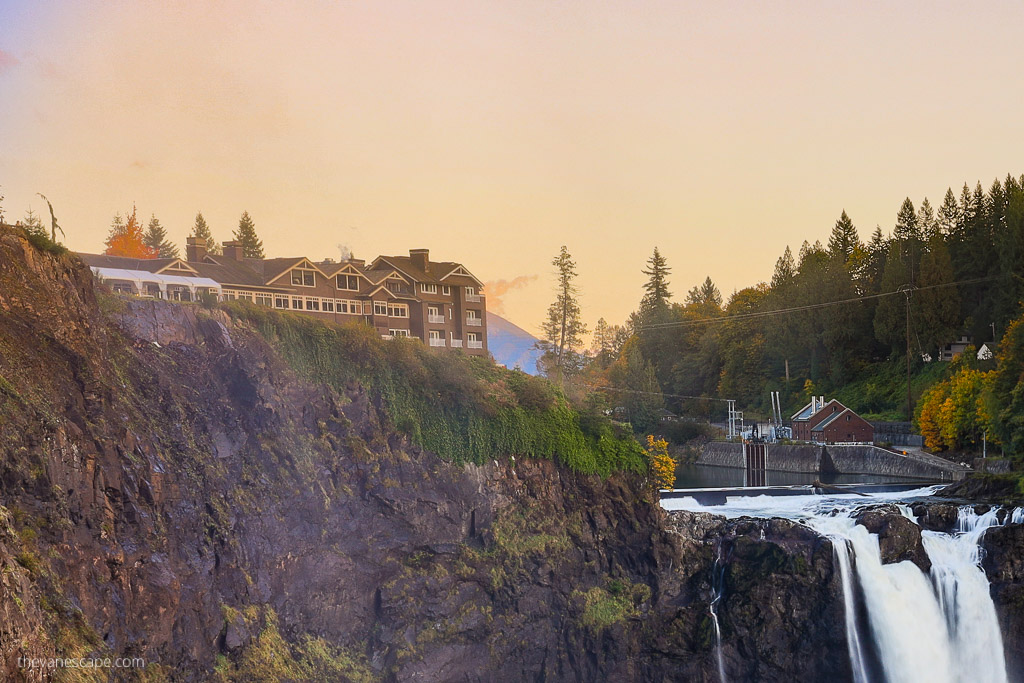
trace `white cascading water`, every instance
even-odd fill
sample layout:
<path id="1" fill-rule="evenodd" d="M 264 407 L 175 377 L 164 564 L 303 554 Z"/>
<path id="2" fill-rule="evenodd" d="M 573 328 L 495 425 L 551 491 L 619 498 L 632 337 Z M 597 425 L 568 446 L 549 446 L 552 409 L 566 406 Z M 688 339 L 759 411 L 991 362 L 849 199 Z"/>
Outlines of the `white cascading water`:
<path id="1" fill-rule="evenodd" d="M 719 676 L 720 683 L 727 683 L 724 667 L 724 663 L 721 642 L 721 633 L 717 610 L 718 605 L 722 597 L 722 581 L 724 577 L 724 565 L 722 562 L 722 549 L 719 543 L 717 551 L 715 563 L 713 567 L 712 587 L 713 591 L 713 596 L 709 606 L 709 610 L 714 624 L 716 640 L 716 653 Z"/>
<path id="2" fill-rule="evenodd" d="M 922 544 L 933 566 L 928 576 L 910 561 L 882 564 L 878 537 L 854 520 L 855 511 L 867 502 L 846 495 L 826 498 L 778 499 L 764 497 L 730 500 L 726 505 L 705 507 L 688 498 L 666 502 L 668 508 L 712 512 L 729 516 L 785 517 L 804 522 L 832 540 L 843 588 L 848 650 L 854 682 L 865 683 L 871 680 L 864 634 L 869 632 L 887 683 L 1007 683 L 1002 637 L 987 578 L 981 567 L 980 541 L 987 529 L 1000 524 L 997 508 L 979 516 L 971 507 L 961 507 L 954 534 L 922 531 Z M 862 595 L 869 628 L 857 623 L 855 579 Z M 1003 523 L 1024 523 L 1024 508 L 1006 512 Z M 722 596 L 717 590 L 712 610 L 717 633 L 717 603 Z M 906 516 L 917 523 L 907 507 L 899 506 Z M 719 645 L 719 673 L 724 681 Z M 914 493 L 928 496 L 934 488 Z"/>

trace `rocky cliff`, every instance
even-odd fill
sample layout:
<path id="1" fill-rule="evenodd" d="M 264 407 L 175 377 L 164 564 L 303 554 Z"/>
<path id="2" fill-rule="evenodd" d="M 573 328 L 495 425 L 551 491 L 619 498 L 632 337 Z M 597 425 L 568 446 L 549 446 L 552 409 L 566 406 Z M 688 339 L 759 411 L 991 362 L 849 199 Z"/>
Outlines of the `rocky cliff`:
<path id="1" fill-rule="evenodd" d="M 246 317 L 193 306 L 131 301 L 95 291 L 90 273 L 71 257 L 42 252 L 8 229 L 0 243 L 0 679 L 41 680 L 18 661 L 24 657 L 138 656 L 146 666 L 85 672 L 58 671 L 55 680 L 242 681 L 369 680 L 717 680 L 715 629 L 708 610 L 715 588 L 725 591 L 719 610 L 723 658 L 734 680 L 848 680 L 840 584 L 830 543 L 807 528 L 780 520 L 726 520 L 708 515 L 665 515 L 643 474 L 626 471 L 590 475 L 559 460 L 500 451 L 485 461 L 459 464 L 418 447 L 419 424 L 396 424 L 380 387 L 320 382 L 297 370 L 280 347 Z M 505 391 L 495 377 L 474 391 Z"/>

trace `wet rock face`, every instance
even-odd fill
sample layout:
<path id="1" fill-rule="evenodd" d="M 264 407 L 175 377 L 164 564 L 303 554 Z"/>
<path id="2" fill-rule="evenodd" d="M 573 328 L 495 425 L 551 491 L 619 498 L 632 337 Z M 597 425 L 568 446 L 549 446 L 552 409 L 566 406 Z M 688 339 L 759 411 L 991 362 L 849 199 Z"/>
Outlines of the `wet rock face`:
<path id="1" fill-rule="evenodd" d="M 911 508 L 921 528 L 928 530 L 949 533 L 956 529 L 959 507 L 955 504 L 923 502 L 914 504 Z"/>
<path id="2" fill-rule="evenodd" d="M 1011 680 L 1020 680 L 1024 673 L 1024 525 L 1017 524 L 991 528 L 986 531 L 981 543 L 983 550 L 982 565 L 991 583 L 992 594 L 1000 622 Z"/>
<path id="3" fill-rule="evenodd" d="M 931 562 L 922 544 L 920 527 L 907 518 L 894 505 L 884 505 L 864 509 L 856 517 L 857 523 L 865 527 L 870 532 L 878 535 L 881 559 L 885 564 L 906 561 L 911 561 L 927 574 L 931 568 Z"/>

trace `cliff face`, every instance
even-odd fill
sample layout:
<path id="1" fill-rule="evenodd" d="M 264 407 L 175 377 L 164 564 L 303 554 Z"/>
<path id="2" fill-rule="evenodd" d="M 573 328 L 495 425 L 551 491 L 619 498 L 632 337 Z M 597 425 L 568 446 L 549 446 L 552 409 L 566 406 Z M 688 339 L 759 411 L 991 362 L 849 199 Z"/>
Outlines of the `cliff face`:
<path id="1" fill-rule="evenodd" d="M 147 680 L 715 680 L 715 633 L 708 611 L 717 556 L 727 596 L 720 609 L 724 657 L 733 676 L 757 680 L 847 678 L 841 598 L 829 543 L 801 527 L 777 520 L 730 522 L 702 515 L 668 518 L 637 475 L 584 476 L 549 461 L 499 456 L 485 465 L 453 465 L 413 445 L 394 428 L 378 397 L 355 382 L 342 391 L 300 380 L 267 341 L 245 324 L 216 311 L 156 302 L 132 302 L 95 293 L 89 272 L 71 259 L 38 252 L 16 233 L 0 235 L 0 679 L 33 680 L 16 661 L 22 656 L 139 656 L 149 666 L 97 675 Z"/>

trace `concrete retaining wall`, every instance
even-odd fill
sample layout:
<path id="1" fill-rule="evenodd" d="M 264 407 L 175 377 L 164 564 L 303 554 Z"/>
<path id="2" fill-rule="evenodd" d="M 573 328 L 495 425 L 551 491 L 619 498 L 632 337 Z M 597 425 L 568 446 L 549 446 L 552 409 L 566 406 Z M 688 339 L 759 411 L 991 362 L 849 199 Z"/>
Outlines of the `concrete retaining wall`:
<path id="1" fill-rule="evenodd" d="M 874 446 L 823 446 L 806 444 L 794 445 L 768 444 L 767 449 L 767 464 L 770 471 L 813 473 L 868 474 L 952 481 L 961 479 L 964 475 L 962 468 L 934 456 L 913 453 L 906 455 L 899 454 Z M 743 468 L 742 444 L 727 442 L 708 442 L 703 448 L 696 464 L 726 467 Z"/>

